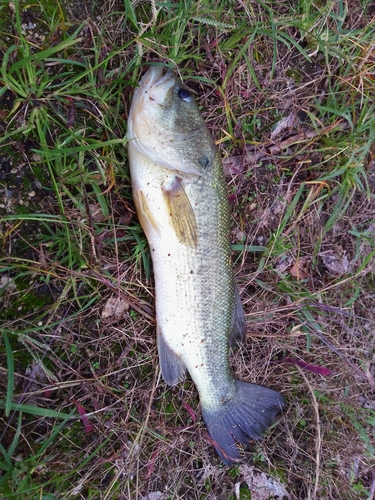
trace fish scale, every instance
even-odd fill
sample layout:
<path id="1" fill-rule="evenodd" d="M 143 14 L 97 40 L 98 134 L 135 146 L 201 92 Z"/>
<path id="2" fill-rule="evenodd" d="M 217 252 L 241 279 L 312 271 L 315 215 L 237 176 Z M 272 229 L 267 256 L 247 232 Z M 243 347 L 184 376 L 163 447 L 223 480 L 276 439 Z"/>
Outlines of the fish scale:
<path id="1" fill-rule="evenodd" d="M 274 420 L 284 403 L 280 394 L 268 388 L 239 381 L 232 374 L 229 362 L 229 341 L 245 339 L 245 323 L 241 302 L 235 286 L 230 256 L 230 214 L 225 179 L 215 145 L 191 94 L 171 72 L 164 73 L 160 66 L 150 68 L 144 76 L 135 92 L 128 120 L 128 144 L 133 194 L 139 219 L 149 242 L 154 271 L 158 351 L 163 379 L 172 386 L 183 379 L 187 369 L 198 390 L 203 417 L 218 453 L 227 466 L 241 458 L 235 441 L 248 443 L 251 438 L 259 438 Z"/>

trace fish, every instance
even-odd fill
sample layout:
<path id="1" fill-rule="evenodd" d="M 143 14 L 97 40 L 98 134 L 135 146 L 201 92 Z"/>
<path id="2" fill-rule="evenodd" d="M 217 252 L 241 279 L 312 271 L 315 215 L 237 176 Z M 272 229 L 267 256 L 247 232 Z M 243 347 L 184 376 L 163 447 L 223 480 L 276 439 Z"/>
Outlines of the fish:
<path id="1" fill-rule="evenodd" d="M 275 421 L 284 404 L 284 397 L 274 390 L 236 379 L 231 371 L 229 358 L 230 348 L 246 338 L 245 317 L 239 294 L 235 283 L 231 260 L 230 233 L 230 211 L 226 182 L 217 148 L 192 93 L 171 70 L 165 71 L 161 65 L 148 68 L 135 91 L 128 117 L 127 139 L 132 191 L 138 218 L 148 241 L 152 260 L 155 285 L 156 334 L 161 373 L 166 384 L 173 386 L 184 379 L 187 371 L 198 390 L 202 416 L 217 452 L 225 465 L 230 466 L 242 458 L 236 442 L 247 444 L 253 439 L 258 439 Z"/>

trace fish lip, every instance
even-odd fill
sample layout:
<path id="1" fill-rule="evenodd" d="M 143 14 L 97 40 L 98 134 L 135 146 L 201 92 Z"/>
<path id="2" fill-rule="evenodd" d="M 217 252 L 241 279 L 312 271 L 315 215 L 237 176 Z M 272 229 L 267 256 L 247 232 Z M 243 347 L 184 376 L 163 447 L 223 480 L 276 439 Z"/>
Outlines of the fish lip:
<path id="1" fill-rule="evenodd" d="M 144 91 L 148 90 L 152 87 L 156 87 L 162 84 L 172 78 L 173 78 L 173 73 L 171 69 L 168 69 L 164 74 L 165 67 L 161 66 L 151 66 L 148 70 L 143 76 L 140 85 Z"/>
<path id="2" fill-rule="evenodd" d="M 146 72 L 143 76 L 140 82 L 140 87 L 145 88 L 149 88 L 153 83 L 155 79 L 159 78 L 163 71 L 163 68 L 160 66 L 151 66 Z"/>
<path id="3" fill-rule="evenodd" d="M 162 73 L 160 77 L 157 81 L 154 81 L 153 86 L 156 87 L 161 85 L 167 81 L 171 79 L 173 79 L 174 81 L 173 72 L 172 70 L 168 68 L 164 75 Z"/>
<path id="4" fill-rule="evenodd" d="M 164 66 L 150 66 L 150 67 L 143 76 L 140 83 L 140 87 L 152 87 L 161 83 L 166 80 L 166 75 L 170 74 L 172 70 L 168 70 L 164 74 Z"/>

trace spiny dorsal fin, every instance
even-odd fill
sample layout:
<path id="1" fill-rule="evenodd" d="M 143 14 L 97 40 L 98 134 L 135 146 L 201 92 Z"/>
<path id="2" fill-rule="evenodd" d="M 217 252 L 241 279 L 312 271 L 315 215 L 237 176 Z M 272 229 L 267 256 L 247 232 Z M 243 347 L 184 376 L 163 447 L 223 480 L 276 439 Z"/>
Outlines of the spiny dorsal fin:
<path id="1" fill-rule="evenodd" d="M 194 212 L 189 199 L 181 183 L 181 179 L 174 175 L 173 178 L 162 185 L 163 198 L 167 206 L 168 212 L 170 216 L 172 225 L 177 236 L 181 243 L 189 247 L 196 248 L 198 243 L 198 228 Z"/>

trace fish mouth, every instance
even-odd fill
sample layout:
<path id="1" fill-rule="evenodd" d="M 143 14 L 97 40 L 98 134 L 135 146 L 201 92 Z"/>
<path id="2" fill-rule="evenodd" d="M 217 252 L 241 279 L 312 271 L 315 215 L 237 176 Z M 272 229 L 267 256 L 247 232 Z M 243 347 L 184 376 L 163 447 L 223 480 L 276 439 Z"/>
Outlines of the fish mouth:
<path id="1" fill-rule="evenodd" d="M 151 66 L 146 72 L 143 76 L 138 87 L 143 89 L 141 90 L 146 90 L 151 87 L 154 83 L 154 81 L 160 78 L 163 72 L 163 68 L 159 66 Z"/>
<path id="2" fill-rule="evenodd" d="M 159 110 L 164 107 L 168 91 L 176 84 L 176 79 L 171 69 L 167 69 L 160 65 L 155 66 L 151 66 L 146 72 L 141 79 L 138 87 L 135 91 L 132 104 L 129 115 L 127 137 L 132 139 L 137 136 L 139 137 L 143 129 L 148 127 L 152 120 L 151 116 L 152 114 L 151 110 L 155 108 L 155 104 Z"/>
<path id="3" fill-rule="evenodd" d="M 162 72 L 159 79 L 156 81 L 154 81 L 153 86 L 156 87 L 163 85 L 166 82 L 168 82 L 168 80 L 173 80 L 173 82 L 175 81 L 172 70 L 171 69 L 167 69 L 164 75 L 162 70 Z"/>
<path id="4" fill-rule="evenodd" d="M 148 95 L 151 100 L 155 100 L 162 104 L 163 98 L 167 92 L 175 83 L 175 78 L 173 73 L 171 69 L 166 69 L 161 66 L 151 66 L 142 78 L 139 89 L 141 90 L 141 94 L 144 96 Z"/>
<path id="5" fill-rule="evenodd" d="M 169 79 L 173 77 L 173 73 L 171 69 L 160 66 L 151 66 L 146 72 L 143 76 L 139 86 L 146 87 L 159 86 Z"/>

